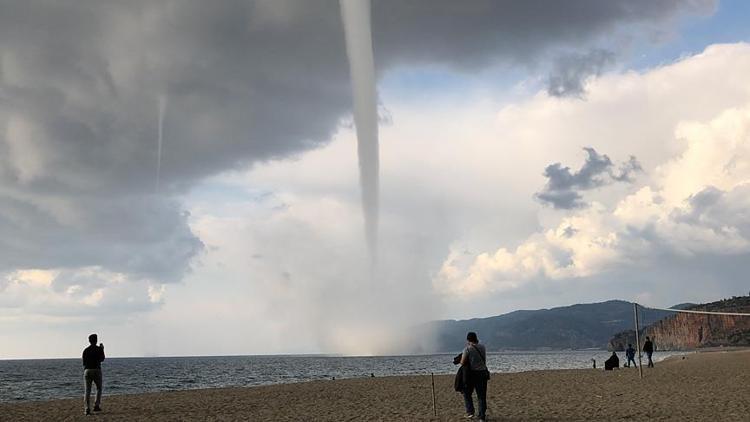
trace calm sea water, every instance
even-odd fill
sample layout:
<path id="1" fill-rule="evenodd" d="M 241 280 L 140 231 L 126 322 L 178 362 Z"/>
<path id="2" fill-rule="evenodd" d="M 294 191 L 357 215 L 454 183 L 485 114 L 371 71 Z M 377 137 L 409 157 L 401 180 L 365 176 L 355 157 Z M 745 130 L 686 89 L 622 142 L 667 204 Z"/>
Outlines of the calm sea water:
<path id="1" fill-rule="evenodd" d="M 306 356 L 245 356 L 209 357 L 108 358 L 103 364 L 105 395 L 238 386 L 252 386 L 329 379 L 333 377 L 338 379 L 359 377 L 428 374 L 453 374 L 456 369 L 452 363 L 453 354 L 438 354 L 417 356 L 360 357 Z M 82 391 L 82 368 L 80 359 L 42 359 L 38 360 L 0 360 L 0 402 L 7 402 L 79 397 Z M 609 353 L 605 351 L 557 351 L 553 352 L 508 352 L 487 354 L 488 366 L 492 372 L 517 372 L 533 370 L 589 368 L 594 357 L 600 369 Z M 667 356 L 668 352 L 656 353 L 654 357 L 660 360 Z M 624 354 L 620 353 L 621 363 Z"/>

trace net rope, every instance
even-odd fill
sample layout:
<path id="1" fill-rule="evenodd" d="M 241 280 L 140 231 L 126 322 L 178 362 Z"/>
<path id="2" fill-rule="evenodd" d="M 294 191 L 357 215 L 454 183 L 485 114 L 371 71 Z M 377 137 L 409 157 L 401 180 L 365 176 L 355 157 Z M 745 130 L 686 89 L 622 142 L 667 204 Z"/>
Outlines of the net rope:
<path id="1" fill-rule="evenodd" d="M 686 310 L 663 308 L 651 307 L 647 307 L 639 304 L 643 309 L 647 309 L 665 311 L 681 313 L 699 314 L 706 315 L 713 315 L 736 316 L 750 316 L 750 313 L 728 312 L 701 311 L 695 310 Z"/>

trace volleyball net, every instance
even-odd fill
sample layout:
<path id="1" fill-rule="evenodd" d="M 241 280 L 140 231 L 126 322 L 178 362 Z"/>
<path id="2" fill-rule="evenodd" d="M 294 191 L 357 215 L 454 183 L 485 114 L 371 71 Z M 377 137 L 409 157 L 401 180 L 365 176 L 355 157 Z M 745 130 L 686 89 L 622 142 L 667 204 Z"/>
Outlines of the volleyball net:
<path id="1" fill-rule="evenodd" d="M 745 346 L 750 340 L 750 320 L 735 325 L 734 318 L 750 317 L 750 312 L 736 312 L 735 310 L 743 311 L 749 307 L 750 303 L 737 306 L 730 306 L 730 311 L 720 310 L 713 311 L 700 309 L 703 305 L 691 306 L 698 309 L 682 309 L 651 307 L 633 303 L 635 332 L 635 339 L 638 346 L 639 372 L 641 378 L 643 377 L 642 366 L 642 350 L 644 343 L 641 339 L 641 334 L 653 337 L 663 326 L 671 323 L 666 319 L 677 315 L 682 315 L 683 322 L 693 314 L 697 317 L 706 318 L 705 322 L 700 322 L 696 331 L 697 338 L 686 338 L 686 342 L 695 344 L 696 348 L 703 346 L 704 336 L 704 328 L 709 331 L 717 325 L 711 321 L 711 317 L 720 317 L 725 324 L 724 328 L 730 328 L 737 333 L 747 333 L 748 339 L 742 340 L 740 346 Z M 655 311 L 663 315 L 667 313 L 674 313 L 657 319 L 651 318 L 652 322 L 641 328 L 641 322 L 646 311 Z M 659 340 L 652 338 L 658 344 Z"/>
<path id="2" fill-rule="evenodd" d="M 742 316 L 746 317 L 750 316 L 750 313 L 736 312 L 707 311 L 683 309 L 661 308 L 644 306 L 639 304 L 642 309 L 646 309 L 662 311 L 670 312 L 691 314 L 712 315 L 735 316 Z"/>

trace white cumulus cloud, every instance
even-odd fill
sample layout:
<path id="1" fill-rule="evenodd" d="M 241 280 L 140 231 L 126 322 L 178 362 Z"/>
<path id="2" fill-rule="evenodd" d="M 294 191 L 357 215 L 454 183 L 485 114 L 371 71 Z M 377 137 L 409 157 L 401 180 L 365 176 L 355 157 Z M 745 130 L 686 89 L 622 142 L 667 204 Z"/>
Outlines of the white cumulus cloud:
<path id="1" fill-rule="evenodd" d="M 593 104 L 567 102 L 541 97 L 511 111 L 515 115 L 524 116 L 525 123 L 541 114 L 552 117 L 552 125 L 533 127 L 532 134 L 520 132 L 519 137 L 547 137 L 555 139 L 583 132 L 582 142 L 587 142 L 594 129 L 589 127 L 578 131 L 557 121 L 561 115 L 573 124 L 581 114 L 588 114 L 589 121 L 615 124 L 618 138 L 624 141 L 619 147 L 634 153 L 649 152 L 640 145 L 645 137 L 658 136 L 664 129 L 654 126 L 673 125 L 673 137 L 658 140 L 657 153 L 647 154 L 651 163 L 670 152 L 664 145 L 682 145 L 676 153 L 647 169 L 649 176 L 640 185 L 613 196 L 605 193 L 588 209 L 559 214 L 548 218 L 547 229 L 532 235 L 515 248 L 501 247 L 494 251 L 468 255 L 454 247 L 434 279 L 434 287 L 445 293 L 469 296 L 493 291 L 500 292 L 516 289 L 528 282 L 542 279 L 553 280 L 587 277 L 621 269 L 624 265 L 639 266 L 657 265 L 663 256 L 693 257 L 750 254 L 750 142 L 750 77 L 735 74 L 733 69 L 724 73 L 730 82 L 719 82 L 713 73 L 717 66 L 740 65 L 747 73 L 750 48 L 744 44 L 711 47 L 702 54 L 642 75 L 630 74 L 609 76 L 593 83 L 590 91 Z M 615 116 L 609 114 L 613 106 L 633 113 Z M 732 95 L 722 99 L 714 97 L 714 93 L 732 90 Z M 683 119 L 674 113 L 675 107 L 685 110 Z M 629 128 L 617 124 L 626 118 L 632 122 Z M 646 118 L 636 107 L 645 107 L 650 115 Z M 506 119 L 508 111 L 504 109 L 499 118 Z M 711 118 L 690 119 L 713 113 Z M 599 126 L 600 135 L 608 136 Z M 688 95 L 693 100 L 681 102 Z M 600 119 L 591 119 L 598 112 Z"/>

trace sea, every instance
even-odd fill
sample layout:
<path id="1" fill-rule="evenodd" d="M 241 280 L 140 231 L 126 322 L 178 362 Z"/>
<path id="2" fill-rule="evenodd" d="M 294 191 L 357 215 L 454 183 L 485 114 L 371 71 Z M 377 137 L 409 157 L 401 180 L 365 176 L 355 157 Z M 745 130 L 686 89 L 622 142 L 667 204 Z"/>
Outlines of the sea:
<path id="1" fill-rule="evenodd" d="M 109 395 L 226 387 L 243 387 L 322 380 L 407 375 L 454 374 L 457 368 L 452 364 L 454 354 L 359 357 L 304 355 L 185 357 L 107 358 L 102 365 L 104 377 L 104 394 Z M 0 402 L 17 402 L 81 397 L 83 384 L 81 359 L 0 360 Z M 510 352 L 488 353 L 487 364 L 492 373 L 504 373 L 543 370 L 591 368 L 595 359 L 599 369 L 611 353 L 603 350 Z M 656 352 L 654 356 L 655 363 L 677 353 Z M 624 353 L 619 353 L 621 363 L 624 363 Z"/>

